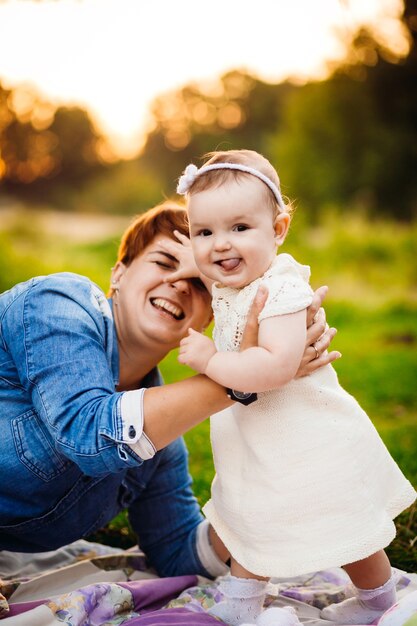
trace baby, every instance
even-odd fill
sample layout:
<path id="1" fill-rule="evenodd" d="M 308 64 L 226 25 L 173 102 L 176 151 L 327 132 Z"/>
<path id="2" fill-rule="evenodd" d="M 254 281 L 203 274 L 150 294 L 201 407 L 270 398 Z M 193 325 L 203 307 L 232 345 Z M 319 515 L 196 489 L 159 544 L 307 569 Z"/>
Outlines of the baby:
<path id="1" fill-rule="evenodd" d="M 282 199 L 278 174 L 262 155 L 245 149 L 213 153 L 200 169 L 190 164 L 179 181 L 178 192 L 187 196 L 191 244 L 196 264 L 212 290 L 214 318 L 214 341 L 192 329 L 181 343 L 179 360 L 226 387 L 242 391 L 245 404 L 238 403 L 211 418 L 211 436 L 216 473 L 210 498 L 203 511 L 231 555 L 231 576 L 220 582 L 224 600 L 210 611 L 228 623 L 239 624 L 257 619 L 261 613 L 269 576 L 290 577 L 335 566 L 344 566 L 355 587 L 355 596 L 322 610 L 321 617 L 342 624 L 370 624 L 396 601 L 395 577 L 384 549 L 395 536 L 394 518 L 414 501 L 416 494 L 388 452 L 373 425 L 354 398 L 341 387 L 331 364 L 306 377 L 294 379 L 304 348 L 306 332 L 306 310 L 314 294 L 309 284 L 310 270 L 287 254 L 276 254 L 288 234 L 291 210 Z M 250 306 L 261 282 L 268 288 L 269 297 L 259 317 L 259 346 L 238 351 Z M 248 405 L 254 392 L 258 400 Z"/>

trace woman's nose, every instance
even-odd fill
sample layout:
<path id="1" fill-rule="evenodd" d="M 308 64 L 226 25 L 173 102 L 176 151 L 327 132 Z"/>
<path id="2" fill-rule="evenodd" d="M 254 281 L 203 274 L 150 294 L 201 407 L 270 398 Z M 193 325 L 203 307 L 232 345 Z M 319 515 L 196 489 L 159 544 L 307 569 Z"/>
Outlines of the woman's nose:
<path id="1" fill-rule="evenodd" d="M 178 279 L 178 280 L 171 283 L 169 284 L 179 292 L 185 294 L 189 294 L 191 290 L 191 286 L 189 280 L 187 279 Z"/>

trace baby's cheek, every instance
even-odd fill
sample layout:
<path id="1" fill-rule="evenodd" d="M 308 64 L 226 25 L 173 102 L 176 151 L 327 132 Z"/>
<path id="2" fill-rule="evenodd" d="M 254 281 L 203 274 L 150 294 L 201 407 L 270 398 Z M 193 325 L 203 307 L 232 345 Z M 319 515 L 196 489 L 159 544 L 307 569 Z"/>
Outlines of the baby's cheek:
<path id="1" fill-rule="evenodd" d="M 195 245 L 197 246 L 192 247 L 195 260 L 198 265 L 208 261 L 207 256 L 201 248 L 202 247 Z"/>

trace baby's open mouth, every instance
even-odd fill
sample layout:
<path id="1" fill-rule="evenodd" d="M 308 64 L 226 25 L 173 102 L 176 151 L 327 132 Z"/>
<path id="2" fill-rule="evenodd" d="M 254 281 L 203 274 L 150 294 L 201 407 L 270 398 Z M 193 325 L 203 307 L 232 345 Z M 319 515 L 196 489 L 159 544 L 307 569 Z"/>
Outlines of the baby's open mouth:
<path id="1" fill-rule="evenodd" d="M 226 271 L 230 271 L 235 269 L 240 263 L 241 259 L 239 258 L 229 258 L 231 259 L 226 259 L 218 261 L 216 263 L 221 266 L 222 269 Z"/>
<path id="2" fill-rule="evenodd" d="M 152 305 L 156 308 L 165 312 L 172 316 L 174 319 L 179 320 L 184 319 L 185 315 L 183 311 L 180 307 L 176 305 L 171 302 L 161 298 L 151 298 L 150 300 Z"/>

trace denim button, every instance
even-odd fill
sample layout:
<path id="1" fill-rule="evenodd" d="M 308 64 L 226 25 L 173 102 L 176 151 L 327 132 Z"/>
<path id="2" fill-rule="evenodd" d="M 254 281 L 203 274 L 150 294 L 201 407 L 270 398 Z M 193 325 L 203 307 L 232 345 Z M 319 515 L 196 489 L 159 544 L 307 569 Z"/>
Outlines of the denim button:
<path id="1" fill-rule="evenodd" d="M 128 433 L 130 438 L 133 439 L 136 435 L 136 430 L 133 425 L 130 425 Z"/>

